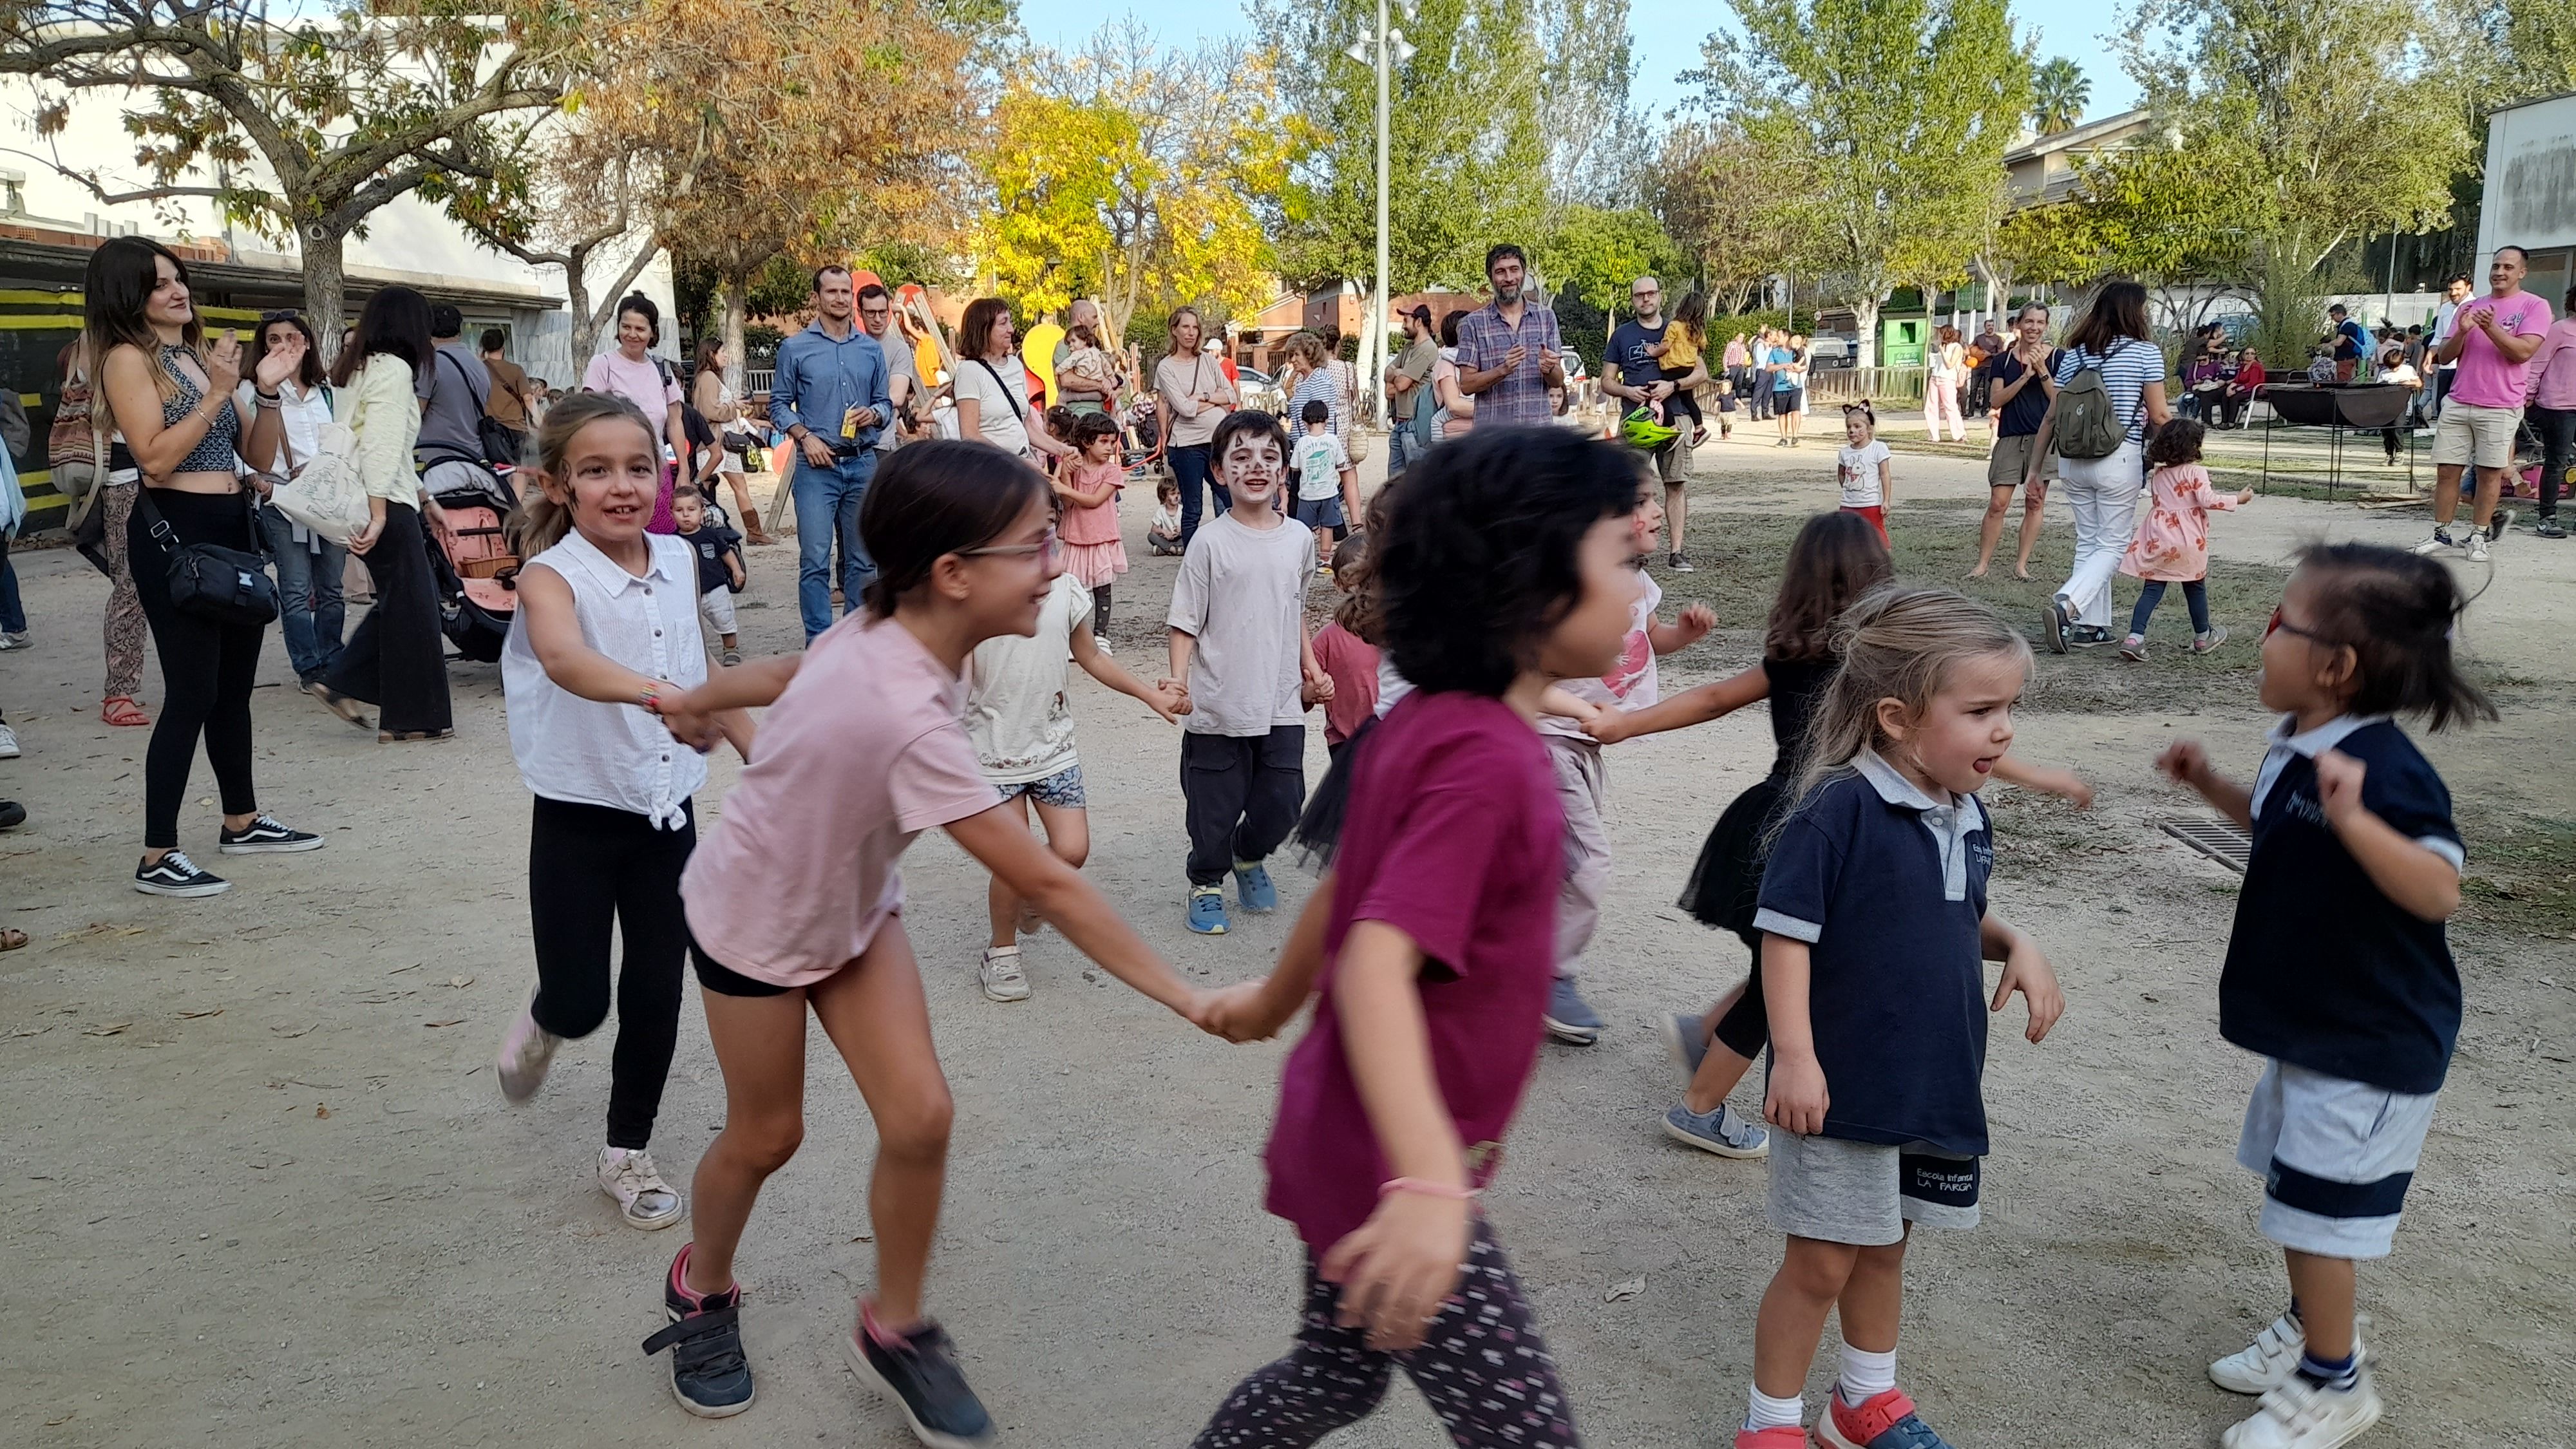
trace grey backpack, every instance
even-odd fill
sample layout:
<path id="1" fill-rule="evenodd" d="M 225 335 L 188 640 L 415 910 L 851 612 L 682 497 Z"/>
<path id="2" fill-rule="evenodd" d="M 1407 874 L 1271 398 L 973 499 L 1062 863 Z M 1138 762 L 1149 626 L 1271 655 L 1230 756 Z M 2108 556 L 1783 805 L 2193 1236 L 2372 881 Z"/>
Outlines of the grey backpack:
<path id="1" fill-rule="evenodd" d="M 2116 343 L 2108 355 L 2085 363 L 2057 392 L 2053 447 L 2063 457 L 2081 460 L 2098 460 L 2112 456 L 2125 443 L 2130 420 L 2120 418 L 2102 374 L 2102 366 L 2120 350 Z"/>

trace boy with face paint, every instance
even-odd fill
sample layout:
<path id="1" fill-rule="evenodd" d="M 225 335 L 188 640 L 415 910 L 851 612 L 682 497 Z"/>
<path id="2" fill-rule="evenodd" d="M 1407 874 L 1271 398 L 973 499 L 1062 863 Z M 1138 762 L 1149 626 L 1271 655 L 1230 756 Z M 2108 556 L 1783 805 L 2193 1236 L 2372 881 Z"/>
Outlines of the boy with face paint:
<path id="1" fill-rule="evenodd" d="M 1171 677 L 1184 683 L 1188 702 L 1181 765 L 1188 832 L 1188 927 L 1199 934 L 1223 934 L 1229 925 L 1221 884 L 1231 869 L 1239 907 L 1257 914 L 1275 909 L 1278 897 L 1263 862 L 1293 828 L 1303 801 L 1304 712 L 1331 695 L 1332 683 L 1317 663 L 1303 627 L 1306 594 L 1317 566 L 1313 533 L 1288 524 L 1276 506 L 1286 473 L 1287 439 L 1277 419 L 1258 411 L 1239 411 L 1219 423 L 1209 445 L 1214 480 L 1229 498 L 1229 509 L 1190 538 L 1168 617 Z"/>

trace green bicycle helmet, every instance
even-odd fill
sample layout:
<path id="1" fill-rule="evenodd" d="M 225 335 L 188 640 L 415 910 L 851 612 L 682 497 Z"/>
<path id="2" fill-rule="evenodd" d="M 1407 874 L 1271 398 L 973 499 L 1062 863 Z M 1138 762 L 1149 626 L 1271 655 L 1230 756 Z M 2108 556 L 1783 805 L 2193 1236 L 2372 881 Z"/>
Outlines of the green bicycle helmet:
<path id="1" fill-rule="evenodd" d="M 1648 450 L 1659 449 L 1679 436 L 1678 429 L 1656 420 L 1648 408 L 1641 405 L 1624 416 L 1621 424 L 1622 436 L 1629 445 Z"/>

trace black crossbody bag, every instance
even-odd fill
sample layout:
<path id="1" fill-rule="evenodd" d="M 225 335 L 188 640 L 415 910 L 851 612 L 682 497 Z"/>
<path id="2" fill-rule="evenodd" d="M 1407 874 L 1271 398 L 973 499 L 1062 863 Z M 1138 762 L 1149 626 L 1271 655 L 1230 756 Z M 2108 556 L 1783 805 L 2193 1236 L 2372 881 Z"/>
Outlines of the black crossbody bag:
<path id="1" fill-rule="evenodd" d="M 151 498 L 151 489 L 139 485 L 134 507 L 142 517 L 148 535 L 160 548 L 166 561 L 168 595 L 175 610 L 227 624 L 264 625 L 279 617 L 279 596 L 274 582 L 266 572 L 266 555 L 204 543 L 182 543 Z M 240 495 L 253 540 L 260 536 L 256 519 L 251 515 L 250 490 L 246 487 Z"/>

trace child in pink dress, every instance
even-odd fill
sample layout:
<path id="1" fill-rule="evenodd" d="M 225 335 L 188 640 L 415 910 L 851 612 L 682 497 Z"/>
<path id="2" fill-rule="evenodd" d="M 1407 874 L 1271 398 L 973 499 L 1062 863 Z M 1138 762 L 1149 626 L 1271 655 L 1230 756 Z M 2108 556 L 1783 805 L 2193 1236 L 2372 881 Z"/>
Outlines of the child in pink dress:
<path id="1" fill-rule="evenodd" d="M 2209 654 L 2227 639 L 2227 629 L 2210 621 L 2205 586 L 2208 563 L 2208 511 L 2215 509 L 2235 509 L 2254 500 L 2251 487 L 2233 496 L 2216 492 L 2201 461 L 2205 430 L 2198 421 L 2177 417 L 2158 430 L 2147 449 L 2149 507 L 2119 565 L 2119 572 L 2141 579 L 2143 586 L 2132 615 L 2131 628 L 2119 651 L 2124 659 L 2141 663 L 2146 657 L 2145 629 L 2170 583 L 2181 584 L 2195 634 L 2189 652 Z"/>
<path id="2" fill-rule="evenodd" d="M 1076 418 L 1070 439 L 1077 452 L 1052 482 L 1061 512 L 1057 529 L 1065 551 L 1065 573 L 1092 591 L 1094 631 L 1105 639 L 1110 612 L 1112 582 L 1130 567 L 1123 546 L 1117 503 L 1125 478 L 1117 420 L 1103 412 Z"/>

